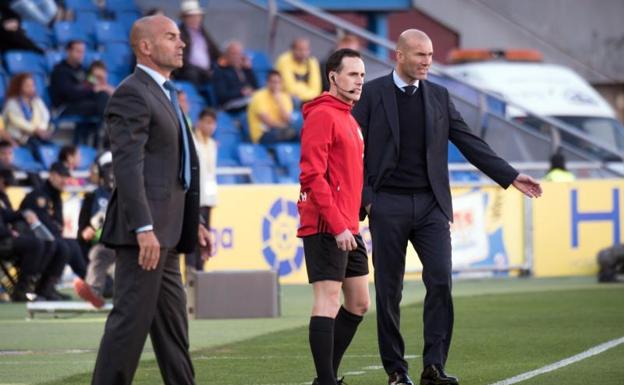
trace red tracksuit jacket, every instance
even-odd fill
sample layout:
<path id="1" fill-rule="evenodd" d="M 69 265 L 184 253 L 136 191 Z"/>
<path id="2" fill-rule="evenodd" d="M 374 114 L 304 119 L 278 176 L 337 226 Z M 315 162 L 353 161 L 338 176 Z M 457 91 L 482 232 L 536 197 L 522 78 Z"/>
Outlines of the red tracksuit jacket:
<path id="1" fill-rule="evenodd" d="M 298 208 L 300 216 L 300 225 L 297 236 L 302 237 L 319 233 L 329 233 L 336 235 L 347 229 L 354 234 L 358 233 L 359 221 L 359 213 L 363 181 L 363 139 L 359 126 L 351 114 L 351 105 L 343 102 L 328 93 L 324 93 L 312 101 L 307 103 L 303 107 L 304 122 L 301 141 L 300 180 L 301 187 Z"/>

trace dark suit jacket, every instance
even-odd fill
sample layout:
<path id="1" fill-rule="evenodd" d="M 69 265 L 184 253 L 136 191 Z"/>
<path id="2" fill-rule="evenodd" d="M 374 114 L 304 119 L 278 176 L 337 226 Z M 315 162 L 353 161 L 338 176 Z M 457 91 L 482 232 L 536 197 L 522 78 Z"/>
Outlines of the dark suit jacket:
<path id="1" fill-rule="evenodd" d="M 110 99 L 105 114 L 106 125 L 110 138 L 113 157 L 113 169 L 116 185 L 107 209 L 106 219 L 103 227 L 102 242 L 109 247 L 137 246 L 135 230 L 151 223 L 162 248 L 175 248 L 180 252 L 192 252 L 196 247 L 199 216 L 199 165 L 193 142 L 189 131 L 192 179 L 189 191 L 185 193 L 179 179 L 181 138 L 178 119 L 171 103 L 161 88 L 145 71 L 138 69 L 122 82 Z"/>
<path id="2" fill-rule="evenodd" d="M 241 69 L 244 79 L 241 79 L 238 75 L 237 71 L 231 66 L 217 66 L 213 79 L 214 87 L 217 99 L 219 104 L 222 105 L 232 100 L 244 97 L 241 91 L 244 86 L 249 86 L 257 90 L 258 84 L 255 75 L 251 69 Z"/>
<path id="3" fill-rule="evenodd" d="M 432 191 L 440 207 L 449 220 L 453 219 L 448 167 L 448 141 L 453 142 L 469 161 L 504 188 L 508 187 L 519 173 L 505 161 L 496 155 L 488 145 L 479 137 L 473 134 L 453 105 L 446 88 L 427 81 L 419 81 L 423 96 L 425 115 L 425 129 L 427 172 Z M 361 127 L 365 142 L 364 173 L 364 184 L 360 214 L 362 221 L 366 216 L 365 207 L 372 202 L 373 196 L 396 167 L 399 159 L 400 137 L 398 110 L 392 73 L 368 82 L 364 85 L 362 97 L 351 111 Z"/>

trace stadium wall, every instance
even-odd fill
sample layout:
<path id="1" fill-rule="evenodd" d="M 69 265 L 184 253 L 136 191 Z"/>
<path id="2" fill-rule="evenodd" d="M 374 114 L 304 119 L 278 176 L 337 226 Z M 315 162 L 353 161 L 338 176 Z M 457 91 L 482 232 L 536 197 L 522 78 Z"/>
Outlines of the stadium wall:
<path id="1" fill-rule="evenodd" d="M 624 182 L 617 180 L 601 180 L 566 183 L 543 183 L 544 194 L 540 199 L 529 200 L 513 189 L 503 190 L 493 185 L 453 187 L 454 219 L 452 226 L 453 264 L 458 276 L 486 275 L 491 276 L 507 275 L 530 269 L 536 277 L 552 276 L 593 275 L 598 272 L 595 257 L 600 249 L 623 241 L 622 231 Z M 298 223 L 296 201 L 299 193 L 297 185 L 220 186 L 218 207 L 213 211 L 212 224 L 213 258 L 205 265 L 208 271 L 229 270 L 253 270 L 274 269 L 278 271 L 282 283 L 307 283 L 302 243 L 295 235 Z M 78 214 L 82 199 L 79 193 L 65 193 L 65 236 L 75 237 Z M 409 246 L 406 267 L 408 272 L 418 273 L 422 269 L 416 254 Z M 20 188 L 12 188 L 8 193 L 16 208 L 26 192 Z M 367 221 L 361 223 L 361 233 L 371 251 L 371 239 Z"/>

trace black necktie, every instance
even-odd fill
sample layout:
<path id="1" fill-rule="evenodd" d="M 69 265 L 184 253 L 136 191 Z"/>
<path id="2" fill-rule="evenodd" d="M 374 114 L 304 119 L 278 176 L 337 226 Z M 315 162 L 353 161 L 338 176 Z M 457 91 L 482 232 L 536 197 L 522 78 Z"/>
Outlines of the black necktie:
<path id="1" fill-rule="evenodd" d="M 169 92 L 171 102 L 177 115 L 181 132 L 182 141 L 181 152 L 181 157 L 180 180 L 182 182 L 185 192 L 190 188 L 191 178 L 190 153 L 189 140 L 184 119 L 185 119 L 178 102 L 177 94 L 177 90 L 172 82 L 166 80 L 163 85 Z"/>
<path id="2" fill-rule="evenodd" d="M 403 89 L 407 95 L 413 95 L 417 87 L 413 85 L 406 85 L 408 86 L 404 86 Z"/>

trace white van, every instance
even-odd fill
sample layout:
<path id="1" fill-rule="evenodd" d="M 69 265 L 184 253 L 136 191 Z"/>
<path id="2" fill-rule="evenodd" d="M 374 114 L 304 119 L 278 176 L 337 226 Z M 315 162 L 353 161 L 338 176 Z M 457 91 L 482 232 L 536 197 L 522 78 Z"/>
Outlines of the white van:
<path id="1" fill-rule="evenodd" d="M 445 71 L 452 76 L 477 87 L 499 95 L 537 115 L 557 118 L 579 129 L 593 138 L 605 143 L 607 147 L 616 146 L 619 151 L 624 151 L 624 127 L 617 119 L 613 109 L 592 86 L 571 69 L 558 65 L 535 62 L 479 61 L 445 66 Z M 506 116 L 530 125 L 525 112 L 516 108 L 506 107 Z"/>

